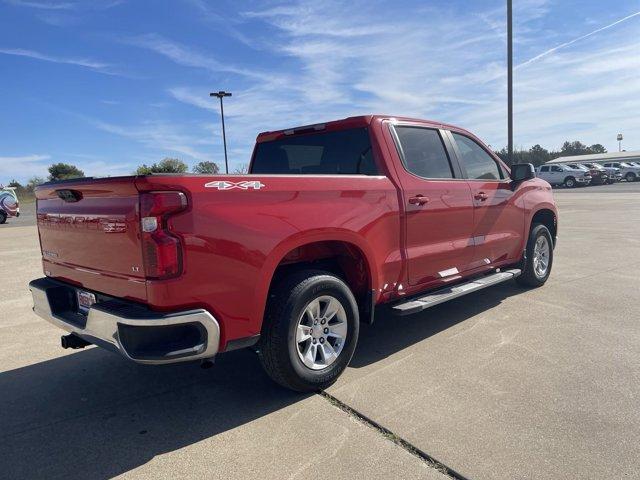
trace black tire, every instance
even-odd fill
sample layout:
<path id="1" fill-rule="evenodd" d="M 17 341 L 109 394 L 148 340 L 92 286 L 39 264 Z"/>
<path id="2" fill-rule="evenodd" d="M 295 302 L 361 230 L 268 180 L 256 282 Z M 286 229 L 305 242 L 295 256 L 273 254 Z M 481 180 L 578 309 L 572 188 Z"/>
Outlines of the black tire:
<path id="1" fill-rule="evenodd" d="M 533 224 L 529 236 L 526 249 L 526 258 L 524 262 L 522 274 L 516 278 L 517 283 L 525 287 L 531 287 L 535 288 L 544 285 L 550 275 L 553 263 L 553 240 L 550 231 L 545 225 L 539 224 Z M 544 275 L 540 275 L 536 272 L 534 264 L 534 250 L 536 243 L 541 236 L 546 238 L 549 247 L 548 258 L 548 265 Z"/>
<path id="2" fill-rule="evenodd" d="M 568 176 L 570 177 L 565 178 L 564 183 L 563 181 L 564 186 L 568 188 L 572 188 L 576 187 L 576 181 L 574 177 Z"/>
<path id="3" fill-rule="evenodd" d="M 632 182 L 636 180 L 636 175 L 633 173 L 630 172 L 626 174 L 625 178 L 627 182 Z"/>
<path id="4" fill-rule="evenodd" d="M 7 218 L 7 214 L 3 211 L 0 210 L 0 224 L 4 224 L 6 222 Z"/>
<path id="5" fill-rule="evenodd" d="M 292 274 L 286 278 L 271 292 L 267 307 L 258 350 L 260 360 L 265 371 L 276 383 L 293 390 L 303 392 L 319 391 L 331 385 L 347 367 L 355 351 L 359 330 L 359 317 L 357 304 L 353 294 L 347 285 L 339 278 L 325 271 L 306 270 Z M 328 366 L 318 370 L 314 370 L 306 366 L 298 355 L 298 345 L 296 338 L 297 324 L 308 304 L 315 299 L 328 295 L 339 301 L 346 315 L 347 333 L 341 350 L 336 359 Z"/>

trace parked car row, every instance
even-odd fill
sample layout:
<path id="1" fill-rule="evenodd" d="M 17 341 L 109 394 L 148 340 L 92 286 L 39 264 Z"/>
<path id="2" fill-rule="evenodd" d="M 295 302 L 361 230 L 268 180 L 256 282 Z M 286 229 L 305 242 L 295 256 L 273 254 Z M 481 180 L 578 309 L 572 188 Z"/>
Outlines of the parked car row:
<path id="1" fill-rule="evenodd" d="M 603 164 L 597 163 L 578 163 L 548 164 L 537 167 L 536 172 L 537 176 L 555 186 L 560 185 L 570 188 L 581 186 L 611 184 L 623 180 L 630 182 L 640 180 L 640 163 L 636 162 L 608 162 Z"/>

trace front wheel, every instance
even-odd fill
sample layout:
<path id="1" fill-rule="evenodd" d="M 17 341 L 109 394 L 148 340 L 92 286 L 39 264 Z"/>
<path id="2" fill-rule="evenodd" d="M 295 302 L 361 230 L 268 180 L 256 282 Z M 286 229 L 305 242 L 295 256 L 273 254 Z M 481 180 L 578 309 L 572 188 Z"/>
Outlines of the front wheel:
<path id="1" fill-rule="evenodd" d="M 356 301 L 349 287 L 339 278 L 327 272 L 307 270 L 290 275 L 275 288 L 270 296 L 258 350 L 261 362 L 266 372 L 274 381 L 287 388 L 298 391 L 315 391 L 326 388 L 333 383 L 346 368 L 354 354 L 359 332 L 359 319 Z"/>
<path id="2" fill-rule="evenodd" d="M 575 177 L 567 177 L 564 182 L 565 187 L 570 188 L 574 188 L 576 185 L 576 180 L 573 178 Z"/>
<path id="3" fill-rule="evenodd" d="M 550 233 L 547 227 L 541 224 L 534 224 L 531 229 L 526 249 L 526 256 L 522 273 L 516 280 L 520 285 L 528 287 L 540 287 L 546 282 L 550 274 L 553 261 L 553 241 Z"/>
<path id="4" fill-rule="evenodd" d="M 636 175 L 630 172 L 626 174 L 625 178 L 627 182 L 632 182 L 636 180 Z"/>
<path id="5" fill-rule="evenodd" d="M 7 218 L 7 216 L 5 212 L 0 210 L 0 224 L 4 224 L 6 222 Z"/>

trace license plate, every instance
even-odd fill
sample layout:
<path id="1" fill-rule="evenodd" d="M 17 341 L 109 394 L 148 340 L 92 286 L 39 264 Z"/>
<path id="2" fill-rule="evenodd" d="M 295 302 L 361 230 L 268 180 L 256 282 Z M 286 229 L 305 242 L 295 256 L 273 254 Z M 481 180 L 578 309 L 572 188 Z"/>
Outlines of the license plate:
<path id="1" fill-rule="evenodd" d="M 78 310 L 80 313 L 87 314 L 90 307 L 95 303 L 96 303 L 96 299 L 95 294 L 81 290 L 77 290 L 77 294 Z"/>

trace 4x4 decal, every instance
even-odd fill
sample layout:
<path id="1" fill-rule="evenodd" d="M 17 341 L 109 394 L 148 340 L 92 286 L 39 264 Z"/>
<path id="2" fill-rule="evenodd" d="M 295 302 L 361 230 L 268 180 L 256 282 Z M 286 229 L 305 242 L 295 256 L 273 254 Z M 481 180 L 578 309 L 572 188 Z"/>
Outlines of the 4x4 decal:
<path id="1" fill-rule="evenodd" d="M 219 190 L 227 190 L 236 189 L 246 190 L 251 189 L 258 190 L 266 186 L 259 181 L 242 181 L 238 182 L 224 181 L 214 181 L 205 184 L 205 187 L 216 188 Z"/>

